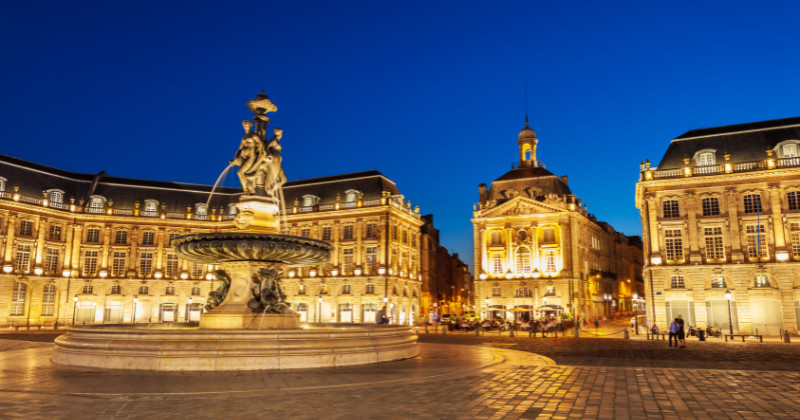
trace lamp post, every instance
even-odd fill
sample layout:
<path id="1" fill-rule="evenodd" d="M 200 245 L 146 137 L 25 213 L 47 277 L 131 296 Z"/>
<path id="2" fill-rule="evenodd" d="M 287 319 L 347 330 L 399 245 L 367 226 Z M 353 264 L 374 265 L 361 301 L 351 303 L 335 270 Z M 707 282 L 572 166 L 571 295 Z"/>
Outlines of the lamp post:
<path id="1" fill-rule="evenodd" d="M 634 292 L 633 296 L 634 314 L 634 322 L 635 334 L 637 335 L 639 334 L 638 321 L 638 294 Z"/>
<path id="2" fill-rule="evenodd" d="M 731 301 L 732 295 L 730 291 L 730 290 L 726 290 L 725 295 L 726 298 L 728 303 L 729 317 L 729 326 L 731 336 L 733 334 L 732 321 Z"/>
<path id="3" fill-rule="evenodd" d="M 193 297 L 189 297 L 186 309 L 186 320 L 189 321 L 191 320 L 190 314 L 193 301 Z"/>
<path id="4" fill-rule="evenodd" d="M 73 326 L 75 325 L 76 313 L 77 307 L 78 297 L 76 294 L 73 298 L 74 305 L 73 310 L 72 324 Z"/>
<path id="5" fill-rule="evenodd" d="M 134 296 L 134 301 L 132 317 L 132 323 L 135 323 L 136 321 L 136 313 L 138 300 L 138 296 Z"/>
<path id="6" fill-rule="evenodd" d="M 490 302 L 490 298 L 488 296 L 485 300 L 486 310 L 486 314 L 485 318 L 488 320 L 490 316 L 490 310 L 489 306 Z"/>
<path id="7" fill-rule="evenodd" d="M 323 299 L 321 295 L 319 295 L 317 301 L 318 299 L 318 303 L 317 318 L 318 318 L 317 322 L 320 323 L 321 323 L 321 306 Z"/>

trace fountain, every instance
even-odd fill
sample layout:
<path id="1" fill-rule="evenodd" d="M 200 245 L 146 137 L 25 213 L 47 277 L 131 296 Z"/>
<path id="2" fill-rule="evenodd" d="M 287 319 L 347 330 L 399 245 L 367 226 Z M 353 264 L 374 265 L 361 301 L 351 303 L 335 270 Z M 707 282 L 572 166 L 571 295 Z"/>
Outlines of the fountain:
<path id="1" fill-rule="evenodd" d="M 263 92 L 246 104 L 255 115 L 253 122 L 243 121 L 245 133 L 230 166 L 237 166 L 243 194 L 236 205 L 238 212 L 234 222 L 236 231 L 194 234 L 175 238 L 172 243 L 180 257 L 190 261 L 221 266 L 216 275 L 223 285 L 210 294 L 206 307 L 208 311 L 200 316 L 199 327 L 162 325 L 146 327 L 115 325 L 73 327 L 56 339 L 51 361 L 59 365 L 113 369 L 161 370 L 249 370 L 306 368 L 357 365 L 403 359 L 418 355 L 417 337 L 409 327 L 356 324 L 345 326 L 309 325 L 302 329 L 299 315 L 291 309 L 281 288 L 281 278 L 285 265 L 298 266 L 324 263 L 329 259 L 332 246 L 326 242 L 280 234 L 278 217 L 281 204 L 281 187 L 285 180 L 281 162 L 281 130 L 276 128 L 271 139 L 267 140 L 268 113 L 278 109 Z"/>

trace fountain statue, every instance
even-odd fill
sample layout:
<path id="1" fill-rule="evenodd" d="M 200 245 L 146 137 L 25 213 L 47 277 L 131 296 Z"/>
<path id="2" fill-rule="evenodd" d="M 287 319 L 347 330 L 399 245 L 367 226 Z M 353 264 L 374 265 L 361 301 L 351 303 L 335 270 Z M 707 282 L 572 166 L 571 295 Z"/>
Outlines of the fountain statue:
<path id="1" fill-rule="evenodd" d="M 262 91 L 246 105 L 254 113 L 253 122 L 243 121 L 245 133 L 230 166 L 237 166 L 243 193 L 236 205 L 238 210 L 232 231 L 192 234 L 172 239 L 172 245 L 181 258 L 198 263 L 219 265 L 216 274 L 222 285 L 210 294 L 198 326 L 153 324 L 145 327 L 125 325 L 74 326 L 55 340 L 52 362 L 60 365 L 117 369 L 160 370 L 248 370 L 323 367 L 373 363 L 414 357 L 418 354 L 417 337 L 409 327 L 358 324 L 329 326 L 318 324 L 301 327 L 299 314 L 292 310 L 281 287 L 281 277 L 286 266 L 317 265 L 328 261 L 333 247 L 327 242 L 280 234 L 279 217 L 282 201 L 282 186 L 286 178 L 282 168 L 281 147 L 282 129 L 273 129 L 273 138 L 267 139 L 268 113 L 278 109 Z"/>

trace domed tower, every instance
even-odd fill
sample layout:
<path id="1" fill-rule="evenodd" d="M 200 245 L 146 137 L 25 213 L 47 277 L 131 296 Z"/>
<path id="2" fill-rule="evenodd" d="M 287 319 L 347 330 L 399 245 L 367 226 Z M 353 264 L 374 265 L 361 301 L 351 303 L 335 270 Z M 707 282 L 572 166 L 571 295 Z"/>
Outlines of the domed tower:
<path id="1" fill-rule="evenodd" d="M 518 138 L 518 145 L 520 152 L 520 161 L 519 166 L 520 168 L 529 167 L 534 167 L 538 166 L 536 158 L 536 149 L 538 141 L 534 130 L 529 127 L 528 118 L 526 114 L 525 123 L 525 127 L 520 132 Z"/>

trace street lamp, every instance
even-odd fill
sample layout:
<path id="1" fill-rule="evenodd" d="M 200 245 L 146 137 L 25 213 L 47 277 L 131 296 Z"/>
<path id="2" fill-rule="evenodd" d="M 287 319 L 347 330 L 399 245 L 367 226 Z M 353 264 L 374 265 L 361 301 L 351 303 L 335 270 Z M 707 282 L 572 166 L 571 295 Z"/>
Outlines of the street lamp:
<path id="1" fill-rule="evenodd" d="M 725 295 L 726 298 L 728 303 L 729 317 L 729 322 L 730 334 L 733 335 L 732 320 L 731 301 L 732 295 L 730 291 L 731 290 L 726 290 Z"/>
<path id="2" fill-rule="evenodd" d="M 191 320 L 190 314 L 193 301 L 193 298 L 191 297 L 188 298 L 188 303 L 186 309 L 186 320 L 189 321 Z"/>
<path id="3" fill-rule="evenodd" d="M 73 313 L 72 324 L 74 327 L 75 323 L 76 313 L 77 307 L 78 297 L 76 294 L 73 298 L 74 306 Z"/>
<path id="4" fill-rule="evenodd" d="M 318 296 L 318 312 L 317 310 L 318 323 L 321 323 L 321 305 L 323 300 L 322 296 Z"/>
<path id="5" fill-rule="evenodd" d="M 634 322 L 635 334 L 639 335 L 638 320 L 638 293 L 634 293 L 633 295 L 634 315 Z"/>
<path id="6" fill-rule="evenodd" d="M 136 313 L 138 300 L 138 296 L 134 296 L 134 302 L 132 318 L 132 323 L 135 323 L 136 321 Z"/>

